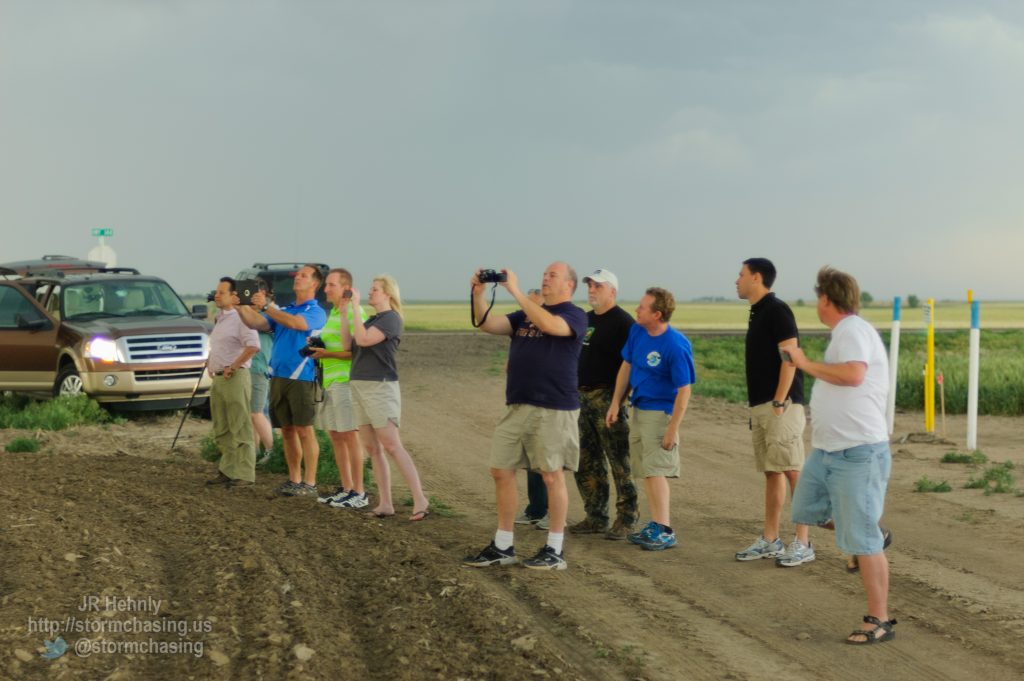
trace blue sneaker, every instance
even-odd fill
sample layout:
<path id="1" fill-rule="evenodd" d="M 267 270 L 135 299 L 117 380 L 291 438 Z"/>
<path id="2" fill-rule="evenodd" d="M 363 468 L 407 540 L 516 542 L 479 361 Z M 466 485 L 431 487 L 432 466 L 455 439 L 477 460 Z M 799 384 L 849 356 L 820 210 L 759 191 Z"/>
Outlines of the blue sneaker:
<path id="1" fill-rule="evenodd" d="M 660 551 L 674 546 L 678 543 L 674 532 L 666 532 L 659 526 L 654 534 L 645 542 L 640 544 L 642 549 L 652 551 Z"/>
<path id="2" fill-rule="evenodd" d="M 648 542 L 653 536 L 659 532 L 660 526 L 655 521 L 651 521 L 638 532 L 635 532 L 627 535 L 627 541 L 633 544 L 642 545 Z"/>

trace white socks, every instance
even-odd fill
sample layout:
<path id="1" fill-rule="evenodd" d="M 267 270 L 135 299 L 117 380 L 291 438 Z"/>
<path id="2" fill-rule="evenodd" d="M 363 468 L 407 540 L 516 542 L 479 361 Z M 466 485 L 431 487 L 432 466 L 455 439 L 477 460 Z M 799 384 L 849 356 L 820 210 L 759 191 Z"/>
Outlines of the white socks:
<path id="1" fill-rule="evenodd" d="M 495 534 L 494 542 L 496 547 L 500 550 L 505 551 L 513 546 L 514 534 L 512 531 L 505 531 L 498 529 Z"/>

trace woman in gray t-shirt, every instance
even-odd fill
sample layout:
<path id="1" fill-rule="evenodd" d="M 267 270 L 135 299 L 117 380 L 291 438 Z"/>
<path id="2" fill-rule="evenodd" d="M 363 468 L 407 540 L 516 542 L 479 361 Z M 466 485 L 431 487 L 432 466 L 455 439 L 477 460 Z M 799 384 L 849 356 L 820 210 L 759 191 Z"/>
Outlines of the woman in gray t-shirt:
<path id="1" fill-rule="evenodd" d="M 390 486 L 390 468 L 384 456 L 385 450 L 394 461 L 412 494 L 414 505 L 409 521 L 421 521 L 430 515 L 428 498 L 423 493 L 417 469 L 399 437 L 401 401 L 395 357 L 402 330 L 401 303 L 397 282 L 390 275 L 382 275 L 374 279 L 367 300 L 376 312 L 364 322 L 359 314 L 353 315 L 353 330 L 350 342 L 347 325 L 342 325 L 343 344 L 352 346 L 353 356 L 350 378 L 354 407 L 361 439 L 371 459 L 379 495 L 379 504 L 367 514 L 377 517 L 387 517 L 395 514 Z M 352 287 L 352 299 L 339 307 L 342 318 L 346 318 L 348 303 L 358 310 L 360 292 Z"/>

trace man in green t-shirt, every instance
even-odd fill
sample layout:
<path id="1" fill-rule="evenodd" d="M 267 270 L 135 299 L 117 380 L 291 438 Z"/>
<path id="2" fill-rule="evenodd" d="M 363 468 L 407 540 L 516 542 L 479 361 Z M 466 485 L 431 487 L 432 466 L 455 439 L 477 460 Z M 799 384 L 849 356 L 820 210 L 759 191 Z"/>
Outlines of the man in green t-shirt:
<path id="1" fill-rule="evenodd" d="M 344 268 L 335 268 L 328 273 L 324 288 L 325 296 L 332 306 L 328 319 L 319 336 L 326 347 L 314 349 L 313 359 L 321 361 L 325 398 L 319 407 L 316 424 L 328 433 L 332 442 L 335 460 L 342 482 L 333 492 L 320 495 L 318 501 L 336 508 L 362 508 L 369 504 L 363 481 L 363 457 L 358 435 L 358 425 L 355 421 L 349 379 L 351 364 L 351 348 L 343 345 L 341 329 L 342 318 L 339 309 L 346 293 L 352 288 L 352 274 Z M 353 322 L 352 311 L 349 307 L 346 320 L 351 335 Z M 361 316 L 365 320 L 366 314 L 360 309 Z"/>

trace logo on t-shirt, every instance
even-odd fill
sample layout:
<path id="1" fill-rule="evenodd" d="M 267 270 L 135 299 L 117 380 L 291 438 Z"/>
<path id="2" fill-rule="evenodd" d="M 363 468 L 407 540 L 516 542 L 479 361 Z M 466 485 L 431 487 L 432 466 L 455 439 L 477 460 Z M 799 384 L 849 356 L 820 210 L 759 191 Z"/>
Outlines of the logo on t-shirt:
<path id="1" fill-rule="evenodd" d="M 656 351 L 651 351 L 647 356 L 647 362 L 648 366 L 653 367 L 658 366 L 661 362 L 661 357 L 660 353 Z"/>
<path id="2" fill-rule="evenodd" d="M 592 326 L 588 327 L 582 341 L 582 345 L 589 345 L 589 342 L 596 328 Z"/>

